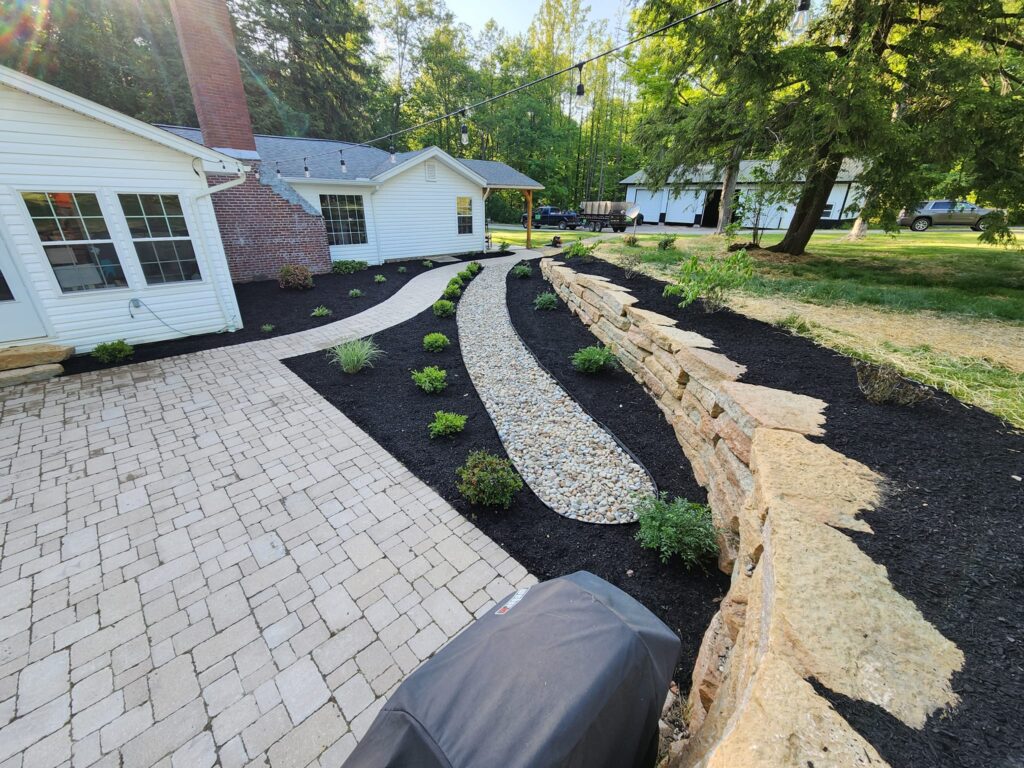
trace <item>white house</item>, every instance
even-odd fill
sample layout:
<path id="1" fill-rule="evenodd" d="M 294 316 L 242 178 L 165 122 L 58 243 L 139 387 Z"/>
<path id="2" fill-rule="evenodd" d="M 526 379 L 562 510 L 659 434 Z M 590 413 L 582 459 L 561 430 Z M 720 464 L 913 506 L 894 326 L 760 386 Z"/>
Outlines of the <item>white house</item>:
<path id="1" fill-rule="evenodd" d="M 640 170 L 619 182 L 626 186 L 628 201 L 636 203 L 645 222 L 717 227 L 721 197 L 722 177 L 713 173 L 712 166 L 703 166 L 686 172 L 680 171 L 674 174 L 671 184 L 654 189 L 645 186 L 645 174 Z M 820 223 L 821 227 L 836 227 L 843 221 L 854 219 L 864 191 L 857 182 L 861 164 L 854 161 L 845 160 L 831 192 Z M 786 199 L 771 202 L 761 210 L 757 226 L 766 229 L 784 229 L 788 227 L 795 211 L 795 201 L 802 179 L 796 179 L 788 188 L 776 189 L 774 196 Z M 764 161 L 742 161 L 737 182 L 737 193 L 756 191 L 762 186 L 756 170 L 767 167 Z M 745 226 L 754 226 L 754 212 L 747 211 L 741 223 Z"/>
<path id="2" fill-rule="evenodd" d="M 213 192 L 244 181 L 246 169 L 242 162 L 12 70 L 0 66 L 0 346 L 50 341 L 87 351 L 100 342 L 121 338 L 137 343 L 239 327 L 241 321 L 211 199 Z M 222 184 L 208 184 L 207 174 L 216 174 Z"/>

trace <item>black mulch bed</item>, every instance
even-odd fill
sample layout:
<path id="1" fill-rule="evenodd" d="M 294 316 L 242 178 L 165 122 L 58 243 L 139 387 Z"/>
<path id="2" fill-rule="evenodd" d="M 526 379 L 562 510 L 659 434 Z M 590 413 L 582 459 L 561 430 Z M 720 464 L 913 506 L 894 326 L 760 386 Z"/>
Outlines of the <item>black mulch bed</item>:
<path id="1" fill-rule="evenodd" d="M 430 270 L 422 264 L 423 259 L 369 266 L 364 270 L 349 275 L 327 274 L 314 276 L 314 289 L 302 291 L 280 289 L 276 280 L 269 280 L 235 284 L 234 287 L 244 327 L 234 332 L 211 333 L 136 345 L 132 359 L 114 365 L 103 365 L 88 354 L 72 357 L 63 364 L 66 374 L 75 374 L 239 344 L 310 329 L 352 316 L 390 297 L 414 277 Z M 311 317 L 312 310 L 321 304 L 332 310 L 332 315 L 322 318 Z M 502 255 L 497 252 L 464 255 L 460 260 L 467 261 Z M 348 292 L 354 288 L 361 290 L 363 295 L 357 298 L 349 297 Z M 274 330 L 268 333 L 259 330 L 263 324 L 273 324 Z M 386 283 L 374 283 L 374 276 L 380 274 L 386 277 Z M 405 273 L 398 272 L 399 267 L 405 267 Z"/>
<path id="2" fill-rule="evenodd" d="M 525 486 L 509 510 L 486 510 L 471 506 L 457 492 L 455 471 L 471 450 L 483 449 L 506 457 L 499 438 L 462 362 L 455 318 L 437 319 L 429 310 L 402 324 L 373 337 L 387 354 L 371 369 L 352 376 L 344 375 L 319 352 L 288 359 L 286 365 L 371 436 L 540 579 L 544 580 L 584 569 L 595 573 L 635 597 L 679 633 L 683 645 L 676 678 L 685 691 L 704 631 L 729 581 L 709 563 L 709 572 L 687 572 L 677 564 L 663 565 L 652 552 L 642 549 L 633 538 L 637 525 L 596 525 L 571 521 L 550 510 Z M 466 430 L 452 441 L 431 440 L 426 429 L 435 411 L 443 409 L 468 415 Z M 447 369 L 449 385 L 440 395 L 426 395 L 411 382 L 410 371 L 432 363 Z M 660 463 L 650 458 L 653 452 L 636 443 L 661 487 L 697 496 L 698 491 L 692 477 L 687 481 L 677 466 L 659 476 Z M 452 342 L 443 353 L 427 353 L 421 348 L 424 334 L 441 330 Z M 601 421 L 611 422 L 604 410 L 590 410 Z"/>
<path id="3" fill-rule="evenodd" d="M 849 359 L 800 337 L 729 311 L 707 314 L 697 305 L 680 310 L 675 302 L 662 296 L 663 283 L 641 276 L 626 280 L 621 269 L 602 260 L 584 264 L 576 260 L 569 265 L 579 271 L 606 276 L 631 290 L 641 306 L 679 319 L 679 326 L 708 336 L 726 356 L 748 367 L 742 381 L 798 392 L 827 401 L 825 444 L 875 470 L 890 481 L 886 498 L 879 509 L 863 515 L 875 534 L 849 534 L 871 559 L 885 566 L 896 589 L 966 655 L 965 668 L 953 678 L 953 687 L 963 700 L 953 712 L 933 716 L 921 732 L 907 727 L 879 708 L 825 691 L 835 708 L 894 766 L 1024 766 L 1024 590 L 1024 483 L 1013 478 L 1024 476 L 1024 436 L 988 412 L 966 405 L 939 391 L 928 404 L 912 407 L 870 405 L 861 394 Z"/>

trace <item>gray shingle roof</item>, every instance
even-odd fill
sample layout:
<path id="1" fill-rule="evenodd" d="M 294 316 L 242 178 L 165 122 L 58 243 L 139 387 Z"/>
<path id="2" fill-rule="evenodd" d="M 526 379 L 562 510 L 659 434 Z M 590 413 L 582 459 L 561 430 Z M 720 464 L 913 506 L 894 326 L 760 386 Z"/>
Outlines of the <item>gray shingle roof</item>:
<path id="1" fill-rule="evenodd" d="M 394 167 L 387 151 L 375 147 L 359 146 L 349 142 L 292 137 L 256 135 L 255 140 L 264 173 L 273 173 L 279 168 L 283 177 L 300 177 L 304 175 L 303 157 L 307 158 L 311 179 L 350 180 L 370 180 Z M 455 158 L 471 171 L 484 178 L 489 186 L 543 189 L 542 185 L 502 162 Z M 197 128 L 163 125 L 157 126 L 196 143 L 202 143 L 201 131 Z M 428 150 L 396 153 L 396 164 L 400 164 Z M 339 151 L 343 151 L 347 172 L 341 173 Z"/>

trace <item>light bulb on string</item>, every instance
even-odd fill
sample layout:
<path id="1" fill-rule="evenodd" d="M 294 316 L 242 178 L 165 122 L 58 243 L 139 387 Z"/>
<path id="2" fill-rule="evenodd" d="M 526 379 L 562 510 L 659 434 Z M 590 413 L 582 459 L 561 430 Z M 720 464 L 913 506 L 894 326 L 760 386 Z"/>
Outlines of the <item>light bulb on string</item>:
<path id="1" fill-rule="evenodd" d="M 308 158 L 304 158 L 304 174 L 307 179 L 311 176 L 310 170 L 308 166 Z"/>
<path id="2" fill-rule="evenodd" d="M 277 163 L 275 172 L 276 174 L 276 179 L 281 181 L 282 177 L 282 176 L 279 163 Z"/>
<path id="3" fill-rule="evenodd" d="M 460 139 L 462 146 L 469 146 L 469 132 L 467 123 L 465 121 L 467 110 L 463 108 L 462 112 L 463 120 L 461 124 L 460 133 Z"/>
<path id="4" fill-rule="evenodd" d="M 389 160 L 392 164 L 396 163 L 396 156 L 395 149 L 393 143 L 389 147 Z"/>
<path id="5" fill-rule="evenodd" d="M 347 165 L 343 155 L 343 151 L 339 149 L 339 154 L 340 170 L 342 174 L 347 174 Z"/>
<path id="6" fill-rule="evenodd" d="M 576 90 L 576 95 L 580 97 L 584 96 L 585 92 L 585 88 L 582 79 L 583 63 L 577 64 L 577 68 L 579 72 L 579 81 Z"/>

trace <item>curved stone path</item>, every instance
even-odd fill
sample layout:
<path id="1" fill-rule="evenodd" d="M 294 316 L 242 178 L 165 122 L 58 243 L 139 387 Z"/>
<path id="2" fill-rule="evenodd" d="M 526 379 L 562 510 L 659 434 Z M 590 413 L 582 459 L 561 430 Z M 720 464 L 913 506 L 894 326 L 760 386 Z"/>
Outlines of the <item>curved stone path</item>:
<path id="1" fill-rule="evenodd" d="M 631 508 L 634 494 L 656 491 L 646 471 L 543 370 L 513 328 L 506 305 L 506 276 L 513 263 L 490 263 L 468 286 L 458 305 L 457 320 L 463 358 L 472 380 L 493 421 L 512 462 L 537 496 L 553 510 L 569 518 L 595 523 L 622 523 L 636 520 Z"/>

